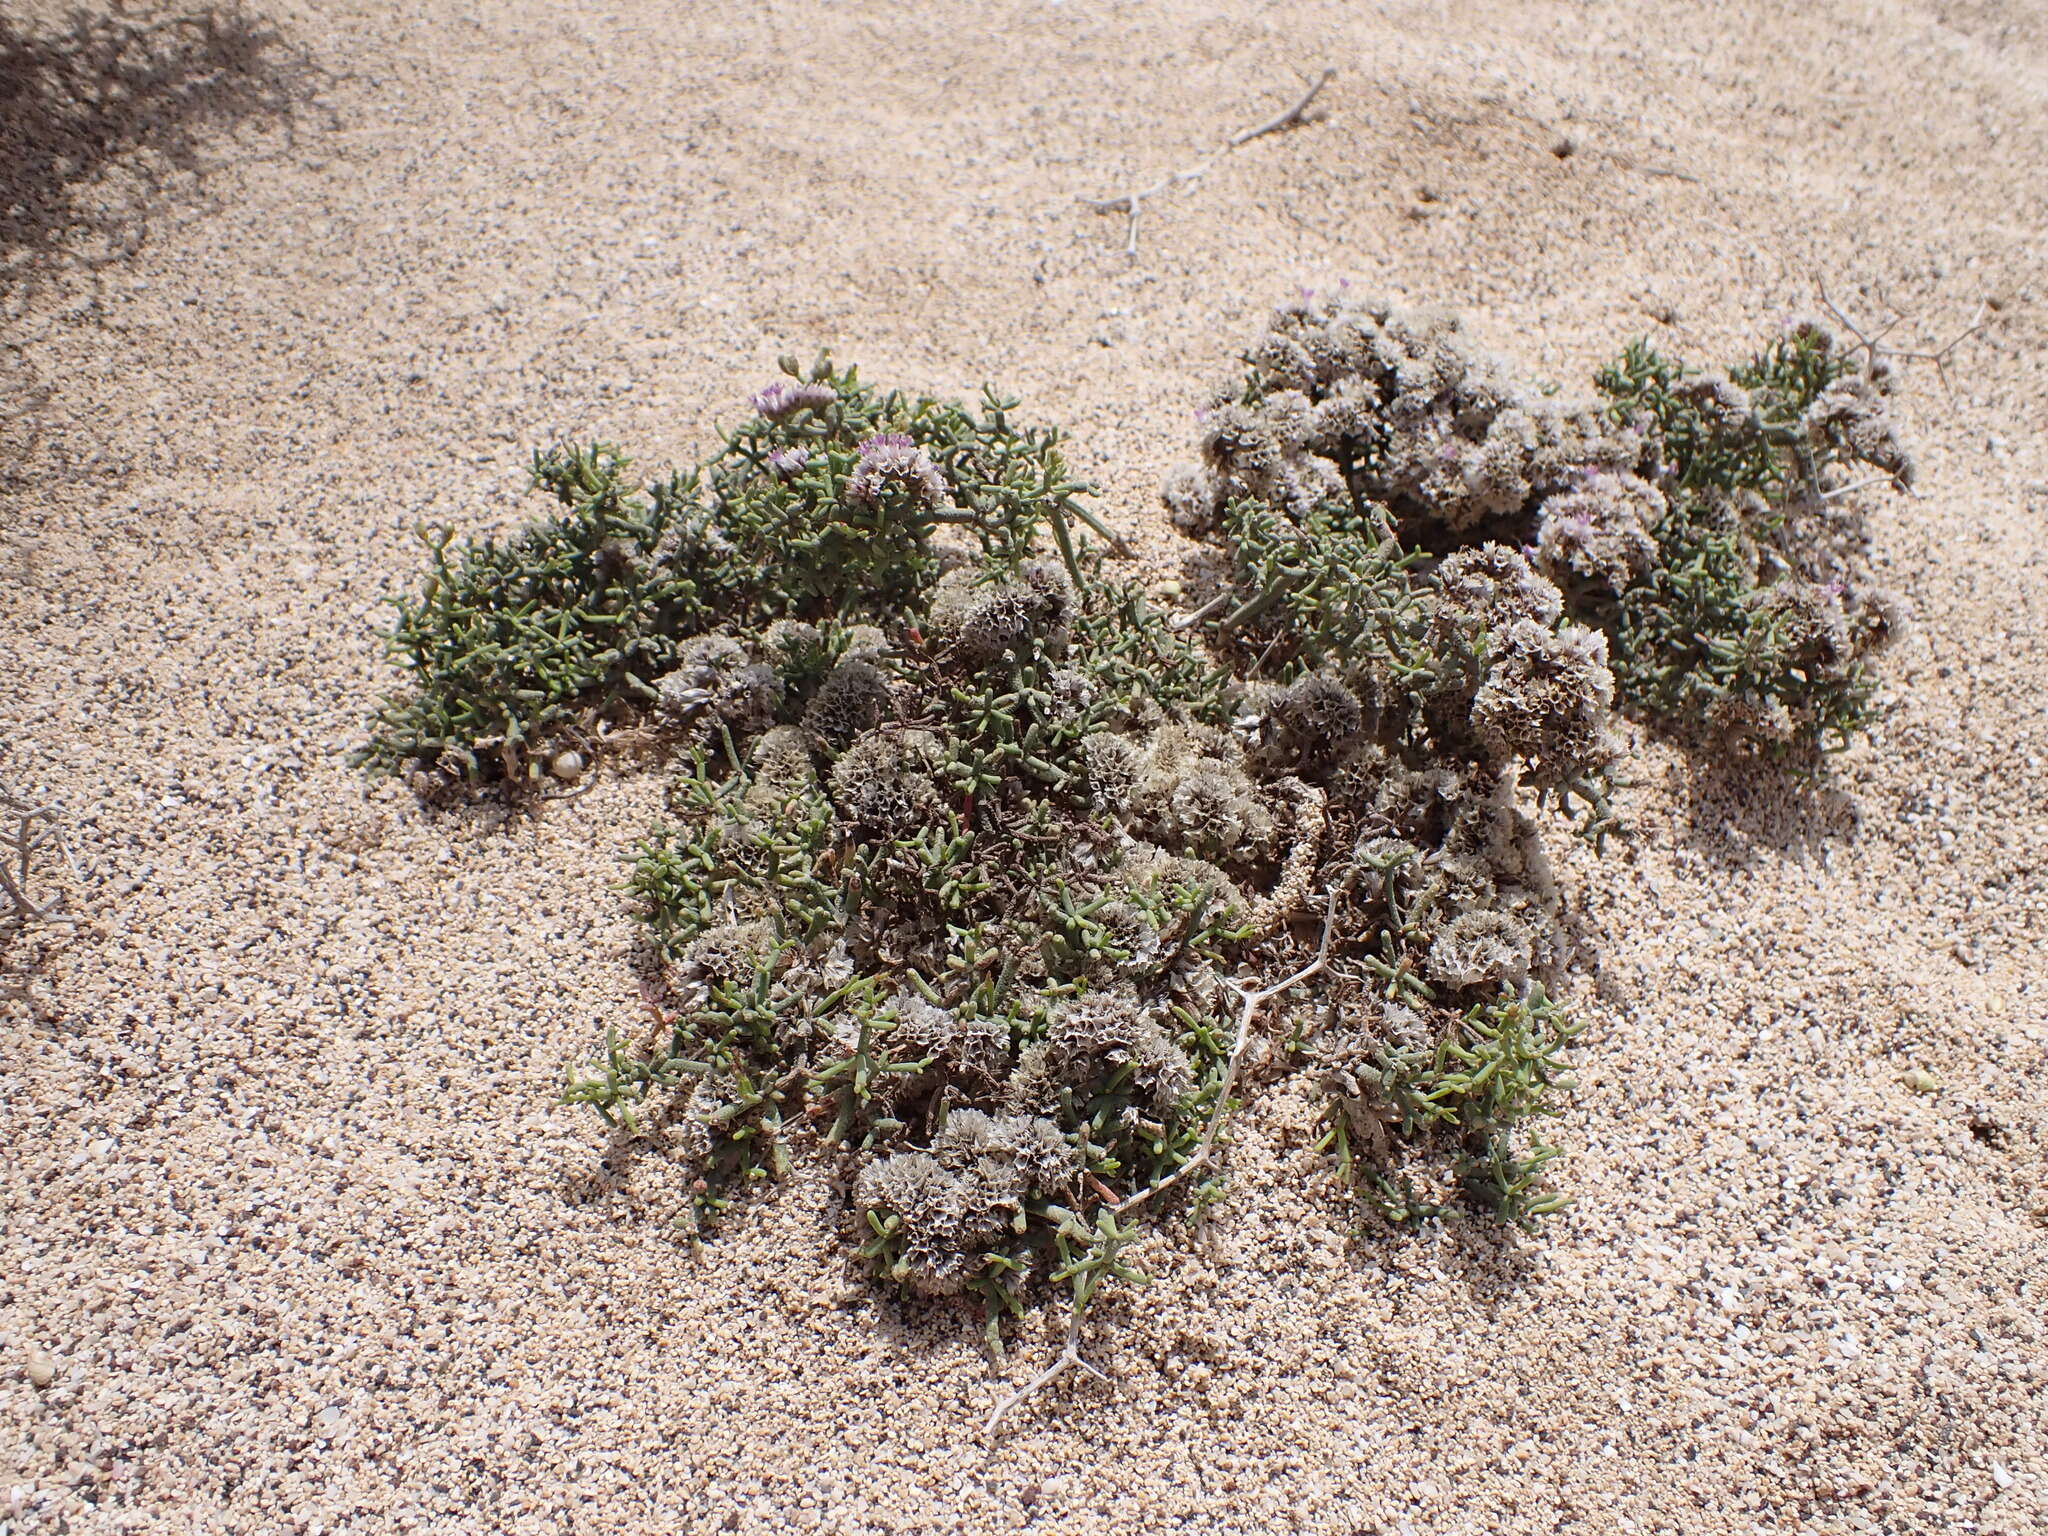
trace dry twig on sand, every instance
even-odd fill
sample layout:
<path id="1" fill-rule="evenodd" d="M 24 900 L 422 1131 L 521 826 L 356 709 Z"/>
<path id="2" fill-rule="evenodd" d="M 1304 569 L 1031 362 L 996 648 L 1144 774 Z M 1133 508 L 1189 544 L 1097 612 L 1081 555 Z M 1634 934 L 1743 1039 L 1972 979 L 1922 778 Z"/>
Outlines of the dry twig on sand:
<path id="1" fill-rule="evenodd" d="M 4 897 L 5 907 L 0 910 L 0 933 L 25 928 L 35 922 L 76 922 L 77 916 L 62 912 L 64 897 L 61 892 L 39 901 L 30 894 L 35 853 L 52 845 L 69 861 L 70 853 L 57 806 L 37 806 L 0 788 L 0 897 Z"/>
<path id="2" fill-rule="evenodd" d="M 70 849 L 58 806 L 32 804 L 0 788 L 0 940 L 44 924 L 75 924 L 80 918 L 62 910 L 66 896 L 61 890 L 41 897 L 31 893 L 39 882 L 36 870 L 38 853 L 53 847 L 82 879 Z M 26 977 L 0 977 L 0 997 L 19 999 L 29 997 Z"/>
<path id="3" fill-rule="evenodd" d="M 1821 303 L 1831 317 L 1855 338 L 1857 347 L 1874 367 L 1881 355 L 1901 360 L 1932 362 L 1945 390 L 1953 393 L 1946 369 L 1947 362 L 1961 343 L 1982 332 L 1990 312 L 1990 301 L 1981 302 L 1971 323 L 1945 343 L 1931 348 L 1903 349 L 1881 347 L 1884 338 L 1910 318 L 1901 312 L 1873 333 L 1867 332 L 1848 316 L 1831 298 L 1822 279 L 1815 277 L 1816 287 Z"/>
<path id="4" fill-rule="evenodd" d="M 1624 170 L 1631 170 L 1650 177 L 1671 179 L 1695 185 L 1702 184 L 1699 176 L 1676 167 L 1642 161 L 1627 153 L 1604 149 L 1595 149 L 1596 154 Z M 1559 142 L 1568 145 L 1573 141 L 1566 139 Z M 1553 147 L 1552 154 L 1559 154 L 1559 150 Z"/>
<path id="5" fill-rule="evenodd" d="M 1137 232 L 1142 203 L 1177 186 L 1196 182 L 1225 156 L 1256 139 L 1307 123 L 1307 111 L 1337 71 L 1328 66 L 1309 84 L 1304 94 L 1290 107 L 1264 121 L 1235 134 L 1188 169 L 1174 172 L 1148 187 L 1107 198 L 1080 198 L 1082 204 L 1100 213 L 1123 212 L 1127 217 L 1126 255 L 1134 259 L 1137 252 Z"/>
<path id="6" fill-rule="evenodd" d="M 1115 1218 L 1126 1218 L 1209 1163 L 1229 1107 L 1232 1093 L 1259 1010 L 1290 989 L 1322 972 L 1328 960 L 1341 891 L 1330 891 L 1317 952 L 1310 962 L 1278 982 L 1251 990 L 1229 981 L 1241 1005 L 1234 1039 L 1205 1132 L 1194 1153 L 1172 1173 L 1111 1206 Z M 984 1436 L 992 1436 L 1004 1417 L 1071 1369 L 1081 1369 L 1107 1381 L 1107 1376 L 1080 1355 L 1080 1334 L 1093 1286 L 1084 1291 L 1077 1285 L 1075 1302 L 1069 1316 L 1064 1346 L 1054 1361 L 996 1407 L 984 1427 Z M 1115 1247 L 1135 1234 L 1128 1226 L 1120 1228 L 1113 1221 L 1104 1225 L 1104 1236 L 1111 1246 L 1105 1263 L 1114 1261 Z"/>
<path id="7" fill-rule="evenodd" d="M 1211 1115 L 1202 1139 L 1192 1156 L 1168 1176 L 1122 1200 L 1116 1207 L 1119 1216 L 1126 1216 L 1207 1164 L 1212 1155 L 1252 1031 L 1252 1023 L 1258 1011 L 1285 992 L 1321 973 L 1328 961 L 1340 891 L 1330 891 L 1317 952 L 1306 965 L 1279 981 L 1251 991 L 1227 981 L 1238 997 L 1240 1010 L 1236 1033 Z"/>

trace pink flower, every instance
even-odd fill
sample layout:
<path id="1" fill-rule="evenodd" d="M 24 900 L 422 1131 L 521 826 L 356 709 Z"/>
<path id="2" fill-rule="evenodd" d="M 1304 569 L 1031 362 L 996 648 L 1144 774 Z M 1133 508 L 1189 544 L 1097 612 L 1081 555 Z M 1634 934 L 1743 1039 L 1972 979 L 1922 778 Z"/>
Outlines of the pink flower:
<path id="1" fill-rule="evenodd" d="M 927 509 L 937 508 L 947 500 L 947 487 L 932 460 L 903 433 L 883 433 L 870 436 L 858 445 L 858 461 L 846 485 L 847 495 L 853 500 L 875 505 L 891 492 L 908 496 L 916 504 Z"/>
<path id="2" fill-rule="evenodd" d="M 760 415 L 770 420 L 779 420 L 802 409 L 820 411 L 837 400 L 836 391 L 828 384 L 818 381 L 800 381 L 779 379 L 762 388 L 751 397 L 750 403 Z"/>

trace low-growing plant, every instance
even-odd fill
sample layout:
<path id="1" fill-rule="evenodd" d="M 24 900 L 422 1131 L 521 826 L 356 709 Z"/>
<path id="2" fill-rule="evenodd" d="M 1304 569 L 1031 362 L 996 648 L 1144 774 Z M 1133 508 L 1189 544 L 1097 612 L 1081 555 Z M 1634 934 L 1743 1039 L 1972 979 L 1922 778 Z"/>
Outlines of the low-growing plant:
<path id="1" fill-rule="evenodd" d="M 1605 634 L 1620 707 L 1689 738 L 1732 743 L 1803 762 L 1846 744 L 1868 724 L 1875 684 L 1869 660 L 1897 630 L 1897 607 L 1864 581 L 1854 497 L 1872 478 L 1907 487 L 1913 470 L 1884 406 L 1889 374 L 1873 361 L 1858 366 L 1818 321 L 1795 321 L 1750 360 L 1724 373 L 1694 370 L 1638 341 L 1596 378 L 1597 401 L 1565 407 L 1513 383 L 1503 366 L 1466 346 L 1456 320 L 1338 294 L 1284 306 L 1203 415 L 1202 458 L 1169 480 L 1165 502 L 1183 530 L 1228 549 L 1234 568 L 1224 627 L 1261 612 L 1285 612 L 1307 645 L 1342 644 L 1365 583 L 1386 580 L 1370 551 L 1400 547 L 1425 563 L 1493 542 L 1520 549 L 1560 593 L 1569 619 Z"/>
<path id="2" fill-rule="evenodd" d="M 1021 427 L 991 391 L 977 412 L 871 388 L 825 361 L 768 384 L 707 463 L 635 490 L 615 449 L 556 449 L 534 463 L 561 511 L 505 544 L 432 537 L 429 579 L 400 603 L 392 642 L 416 687 L 383 709 L 366 763 L 520 782 L 630 713 L 671 750 L 666 817 L 633 852 L 627 885 L 663 974 L 655 1029 L 608 1035 L 564 1091 L 627 1135 L 656 1136 L 689 1176 L 675 1219 L 694 1238 L 809 1145 L 840 1158 L 853 1248 L 877 1276 L 915 1295 L 977 1299 L 991 1343 L 1040 1283 L 1069 1288 L 1069 1345 L 1032 1389 L 1079 1361 L 1077 1326 L 1106 1279 L 1139 1280 L 1129 1251 L 1151 1225 L 1220 1197 L 1225 1123 L 1259 1071 L 1308 1071 L 1326 1093 L 1323 1148 L 1373 1209 L 1398 1222 L 1477 1208 L 1525 1225 L 1563 1205 L 1536 1122 L 1555 1111 L 1576 1026 L 1552 997 L 1571 950 L 1530 800 L 1555 797 L 1596 841 L 1612 830 L 1613 698 L 1658 717 L 1792 748 L 1829 744 L 1864 718 L 1875 609 L 1838 586 L 1854 545 L 1831 476 L 1852 459 L 1906 475 L 1869 380 L 1806 327 L 1721 382 L 1634 347 L 1602 380 L 1603 402 L 1573 411 L 1532 404 L 1462 346 L 1454 324 L 1336 297 L 1287 307 L 1202 419 L 1202 459 L 1167 488 L 1176 522 L 1212 549 L 1197 608 L 1170 615 L 1108 572 L 1086 532 L 1108 539 L 1049 433 Z"/>
<path id="3" fill-rule="evenodd" d="M 1799 322 L 1726 377 L 1695 373 L 1638 342 L 1597 378 L 1614 419 L 1642 423 L 1659 459 L 1665 511 L 1645 524 L 1655 554 L 1625 583 L 1586 581 L 1572 559 L 1581 519 L 1596 526 L 1619 521 L 1598 505 L 1613 488 L 1592 482 L 1580 502 L 1545 510 L 1541 527 L 1582 603 L 1614 636 L 1616 674 L 1625 696 L 1651 716 L 1702 738 L 1731 739 L 1802 759 L 1847 746 L 1870 723 L 1876 682 L 1869 660 L 1896 636 L 1900 618 L 1892 598 L 1859 582 L 1853 557 L 1861 531 L 1836 511 L 1841 497 L 1860 488 L 1846 476 L 1860 463 L 1902 489 L 1911 485 L 1912 466 L 1883 407 L 1884 370 L 1857 370 L 1818 322 Z"/>
<path id="4" fill-rule="evenodd" d="M 535 454 L 532 480 L 563 508 L 509 541 L 455 541 L 451 529 L 422 529 L 431 567 L 421 587 L 398 598 L 388 644 L 414 685 L 385 704 L 361 761 L 383 772 L 428 765 L 467 779 L 538 778 L 555 749 L 622 711 L 654 702 L 656 680 L 675 669 L 684 643 L 720 626 L 763 624 L 775 618 L 844 624 L 891 617 L 936 574 L 931 543 L 943 529 L 970 539 L 992 560 L 1013 562 L 1042 528 L 1072 566 L 1074 523 L 1099 528 L 1064 465 L 1057 432 L 1013 428 L 1007 417 L 1015 403 L 987 393 L 980 413 L 871 389 L 824 357 L 807 370 L 784 358 L 784 375 L 751 398 L 754 411 L 707 464 L 636 487 L 626 478 L 631 463 L 612 445 L 563 445 Z"/>
<path id="5" fill-rule="evenodd" d="M 1566 791 L 1599 782 L 1608 754 L 1598 652 L 1559 626 L 1557 596 L 1518 553 L 1496 548 L 1435 566 L 1396 547 L 1385 519 L 1285 525 L 1235 504 L 1242 597 L 1211 635 L 1193 633 L 1107 573 L 1079 531 L 1103 532 L 1047 433 L 1020 428 L 993 394 L 978 414 L 869 388 L 825 362 L 767 386 L 710 462 L 634 490 L 617 450 L 561 448 L 536 457 L 535 477 L 561 510 L 513 540 L 465 545 L 434 535 L 430 579 L 400 605 L 394 643 L 418 687 L 385 708 L 367 762 L 518 781 L 634 710 L 675 752 L 666 821 L 638 846 L 627 882 L 665 972 L 662 1022 L 650 1036 L 611 1033 L 566 1091 L 627 1133 L 658 1133 L 691 1170 L 683 1226 L 698 1233 L 811 1140 L 845 1156 L 858 1251 L 880 1275 L 913 1293 L 978 1297 L 991 1333 L 1044 1278 L 1068 1285 L 1082 1308 L 1150 1221 L 1217 1197 L 1223 1120 L 1242 1093 L 1245 1050 L 1271 1010 L 1290 1060 L 1355 1079 L 1381 1133 L 1341 1151 L 1433 1212 L 1468 1199 L 1524 1221 L 1556 1202 L 1537 1188 L 1544 1148 L 1515 1138 L 1556 1073 L 1514 1064 L 1522 1097 L 1447 1088 L 1478 1055 L 1525 1037 L 1499 1024 L 1563 957 L 1556 893 L 1516 784 Z M 1323 1024 L 1393 1007 L 1446 1052 L 1425 1072 L 1408 1039 Z M 1467 1151 L 1443 1162 L 1449 1120 Z"/>

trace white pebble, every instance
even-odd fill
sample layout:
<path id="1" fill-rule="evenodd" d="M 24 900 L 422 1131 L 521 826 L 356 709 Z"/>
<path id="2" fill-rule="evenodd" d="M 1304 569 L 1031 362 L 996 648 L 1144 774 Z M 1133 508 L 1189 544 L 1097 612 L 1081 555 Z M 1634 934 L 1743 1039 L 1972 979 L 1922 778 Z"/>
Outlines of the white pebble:
<path id="1" fill-rule="evenodd" d="M 585 759 L 579 751 L 567 750 L 556 755 L 550 765 L 550 772 L 559 779 L 572 782 L 581 776 L 585 767 Z"/>

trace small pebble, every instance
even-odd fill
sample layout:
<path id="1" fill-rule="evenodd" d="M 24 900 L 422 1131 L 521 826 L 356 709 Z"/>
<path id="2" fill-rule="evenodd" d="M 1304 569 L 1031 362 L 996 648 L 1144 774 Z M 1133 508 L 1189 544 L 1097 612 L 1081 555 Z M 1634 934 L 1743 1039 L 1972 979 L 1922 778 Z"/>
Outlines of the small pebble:
<path id="1" fill-rule="evenodd" d="M 56 1372 L 55 1362 L 49 1354 L 41 1349 L 31 1348 L 26 1356 L 26 1374 L 32 1385 L 39 1389 L 47 1388 L 54 1381 Z"/>

